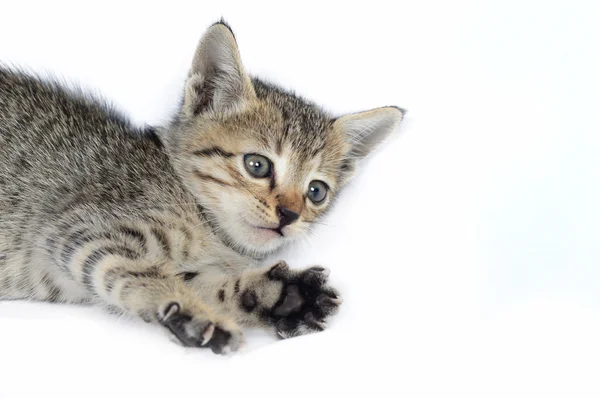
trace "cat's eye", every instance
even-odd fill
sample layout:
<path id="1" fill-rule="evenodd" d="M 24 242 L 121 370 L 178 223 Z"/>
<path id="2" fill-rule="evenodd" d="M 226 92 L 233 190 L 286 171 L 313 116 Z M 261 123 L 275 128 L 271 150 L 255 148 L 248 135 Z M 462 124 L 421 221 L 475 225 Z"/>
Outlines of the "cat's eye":
<path id="1" fill-rule="evenodd" d="M 253 177 L 258 178 L 265 178 L 270 176 L 272 172 L 272 165 L 269 159 L 263 156 L 256 154 L 246 154 L 244 157 L 244 164 L 245 168 Z"/>
<path id="2" fill-rule="evenodd" d="M 309 185 L 307 196 L 313 203 L 317 204 L 322 203 L 325 199 L 327 195 L 328 187 L 324 182 L 317 180 L 313 180 Z"/>

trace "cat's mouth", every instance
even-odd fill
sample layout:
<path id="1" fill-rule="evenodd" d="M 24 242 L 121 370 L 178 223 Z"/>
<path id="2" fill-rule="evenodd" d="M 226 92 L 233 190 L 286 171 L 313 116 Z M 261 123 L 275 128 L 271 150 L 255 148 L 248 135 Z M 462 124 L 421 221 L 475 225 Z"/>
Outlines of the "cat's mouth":
<path id="1" fill-rule="evenodd" d="M 286 237 L 284 233 L 280 227 L 273 228 L 273 227 L 255 225 L 245 220 L 243 220 L 245 223 L 247 225 L 257 232 L 257 235 L 259 235 L 263 238 L 269 239 L 280 238 Z"/>
<path id="2" fill-rule="evenodd" d="M 263 230 L 269 230 L 274 232 L 278 234 L 282 237 L 284 237 L 284 234 L 281 228 L 276 228 L 258 227 L 254 227 Z"/>

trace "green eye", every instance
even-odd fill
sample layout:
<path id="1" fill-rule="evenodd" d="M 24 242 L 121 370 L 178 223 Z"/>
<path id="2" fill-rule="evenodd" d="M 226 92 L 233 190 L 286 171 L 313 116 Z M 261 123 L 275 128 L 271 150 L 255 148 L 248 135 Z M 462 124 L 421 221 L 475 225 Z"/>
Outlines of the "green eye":
<path id="1" fill-rule="evenodd" d="M 270 176 L 272 167 L 271 163 L 269 159 L 263 156 L 255 154 L 246 154 L 244 157 L 244 165 L 246 169 L 253 177 L 258 178 L 265 178 Z"/>
<path id="2" fill-rule="evenodd" d="M 317 180 L 313 180 L 309 185 L 307 196 L 313 203 L 317 204 L 321 203 L 325 200 L 328 190 L 328 186 L 324 182 Z"/>

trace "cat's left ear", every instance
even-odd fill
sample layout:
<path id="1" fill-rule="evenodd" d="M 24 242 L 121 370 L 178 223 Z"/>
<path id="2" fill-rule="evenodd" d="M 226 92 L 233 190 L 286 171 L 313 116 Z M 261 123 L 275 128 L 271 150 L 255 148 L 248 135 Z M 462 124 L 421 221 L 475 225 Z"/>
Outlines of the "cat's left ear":
<path id="1" fill-rule="evenodd" d="M 394 131 L 403 118 L 406 112 L 404 109 L 396 107 L 382 107 L 363 112 L 346 115 L 335 120 L 333 127 L 344 135 L 350 146 L 350 148 L 347 154 L 347 158 L 342 167 L 344 174 L 346 174 L 345 179 L 349 178 L 354 170 L 356 162 L 366 156 L 376 148 L 388 135 Z"/>

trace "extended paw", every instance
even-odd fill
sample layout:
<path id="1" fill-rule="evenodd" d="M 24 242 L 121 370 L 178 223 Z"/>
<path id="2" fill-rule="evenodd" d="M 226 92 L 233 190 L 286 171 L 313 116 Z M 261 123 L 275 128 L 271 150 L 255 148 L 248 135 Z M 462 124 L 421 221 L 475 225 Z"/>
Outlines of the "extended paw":
<path id="1" fill-rule="evenodd" d="M 188 311 L 184 310 L 178 302 L 171 302 L 161 307 L 158 312 L 158 321 L 164 326 L 177 338 L 182 345 L 189 347 L 205 347 L 210 348 L 213 352 L 218 354 L 222 353 L 224 354 L 238 350 L 243 342 L 243 337 L 241 331 L 234 325 L 227 322 L 220 322 L 212 320 L 204 315 L 193 315 Z"/>
<path id="2" fill-rule="evenodd" d="M 285 338 L 321 331 L 326 328 L 326 319 L 337 311 L 342 301 L 338 292 L 327 284 L 327 279 L 329 275 L 329 270 L 320 266 L 316 266 L 300 271 L 291 270 L 285 262 L 280 262 L 271 268 L 268 274 L 269 278 L 284 282 L 281 297 L 272 309 L 271 315 L 279 336 Z"/>

